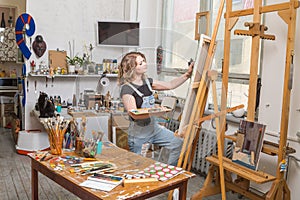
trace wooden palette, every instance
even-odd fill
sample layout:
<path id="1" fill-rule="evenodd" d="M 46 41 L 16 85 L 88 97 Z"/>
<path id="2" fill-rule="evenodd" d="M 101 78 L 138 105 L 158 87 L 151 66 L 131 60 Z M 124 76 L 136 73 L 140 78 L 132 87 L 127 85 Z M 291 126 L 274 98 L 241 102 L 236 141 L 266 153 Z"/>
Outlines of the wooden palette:
<path id="1" fill-rule="evenodd" d="M 129 111 L 129 114 L 132 118 L 137 119 L 144 119 L 148 118 L 152 116 L 154 116 L 158 117 L 163 115 L 167 112 L 170 112 L 172 109 L 166 107 L 160 106 L 159 107 L 151 108 L 145 108 L 133 109 Z"/>

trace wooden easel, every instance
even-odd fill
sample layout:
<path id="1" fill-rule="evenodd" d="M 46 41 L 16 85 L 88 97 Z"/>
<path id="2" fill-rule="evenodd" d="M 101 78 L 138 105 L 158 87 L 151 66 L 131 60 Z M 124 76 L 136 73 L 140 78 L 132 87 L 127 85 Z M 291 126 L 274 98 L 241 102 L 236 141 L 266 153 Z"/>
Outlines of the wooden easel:
<path id="1" fill-rule="evenodd" d="M 198 140 L 200 129 L 200 124 L 195 123 L 198 119 L 202 117 L 204 113 L 206 102 L 208 94 L 209 84 L 207 76 L 207 73 L 210 68 L 212 61 L 216 44 L 216 38 L 219 25 L 223 9 L 223 6 L 221 6 L 218 12 L 216 23 L 211 39 L 206 58 L 205 59 L 205 64 L 203 68 L 202 76 L 199 82 L 195 82 L 191 84 L 191 88 L 196 94 L 195 101 L 192 106 L 193 106 L 192 112 L 189 118 L 189 123 L 184 131 L 185 133 L 184 141 L 180 156 L 178 162 L 177 166 L 184 168 L 182 169 L 190 170 L 192 163 L 194 154 Z M 225 1 L 226 0 L 222 0 L 220 3 L 224 5 Z M 198 59 L 203 59 L 202 57 Z"/>
<path id="2" fill-rule="evenodd" d="M 258 51 L 260 43 L 260 39 L 275 39 L 275 36 L 265 34 L 266 27 L 260 24 L 261 14 L 265 13 L 278 11 L 279 16 L 288 24 L 288 35 L 286 51 L 286 55 L 283 98 L 280 133 L 280 143 L 277 150 L 272 151 L 273 153 L 269 153 L 264 142 L 263 151 L 272 155 L 275 152 L 278 156 L 278 166 L 285 158 L 288 149 L 286 148 L 289 113 L 290 95 L 292 78 L 290 74 L 292 60 L 293 58 L 294 45 L 296 22 L 296 10 L 300 5 L 299 1 L 291 0 L 287 3 L 276 4 L 268 6 L 262 6 L 262 0 L 254 0 L 254 8 L 236 11 L 232 11 L 232 0 L 226 0 L 225 29 L 224 48 L 224 52 L 230 52 L 230 37 L 231 31 L 239 16 L 253 15 L 253 22 L 245 24 L 250 30 L 236 30 L 234 34 L 252 36 L 251 60 L 250 77 L 248 101 L 248 111 L 247 120 L 254 121 L 255 117 L 255 109 L 258 63 Z M 220 177 L 218 167 L 222 164 L 225 170 L 225 182 L 226 190 L 231 190 L 239 193 L 251 199 L 290 199 L 290 192 L 283 174 L 278 167 L 277 172 L 276 177 L 265 173 L 261 171 L 254 171 L 234 163 L 225 157 L 221 163 L 215 156 L 206 158 L 212 165 L 209 171 L 203 187 L 200 191 L 193 195 L 192 199 L 202 199 L 202 197 L 214 195 L 220 193 L 220 181 L 218 181 Z M 224 54 L 223 77 L 222 81 L 224 86 L 221 103 L 221 110 L 225 110 L 227 102 L 228 81 L 229 69 L 229 62 L 230 54 Z M 271 188 L 265 196 L 261 196 L 249 191 L 250 180 L 260 184 L 273 181 Z M 231 173 L 237 174 L 240 177 L 239 182 L 232 182 Z M 225 117 L 221 115 L 221 124 L 225 122 Z M 220 141 L 224 140 L 224 134 L 225 130 L 222 130 L 221 136 L 223 137 Z M 215 184 L 212 180 L 216 180 Z"/>
<path id="3" fill-rule="evenodd" d="M 196 147 L 198 140 L 200 131 L 201 123 L 198 119 L 202 117 L 204 113 L 208 94 L 209 84 L 207 77 L 207 71 L 210 69 L 215 49 L 216 45 L 216 38 L 224 6 L 226 0 L 221 0 L 222 7 L 220 6 L 216 20 L 215 25 L 211 39 L 204 65 L 203 70 L 201 73 L 201 77 L 197 77 L 200 79 L 200 82 L 194 81 L 191 85 L 191 90 L 195 95 L 195 100 L 192 105 L 192 111 L 188 117 L 186 117 L 188 124 L 185 129 L 183 134 L 179 132 L 179 135 L 184 135 L 184 140 L 177 166 L 189 171 L 191 170 L 192 163 L 196 149 Z M 173 192 L 170 192 L 168 198 L 170 200 L 172 199 Z M 198 72 L 197 74 L 193 76 L 199 76 Z M 203 59 L 202 57 L 197 59 Z"/>

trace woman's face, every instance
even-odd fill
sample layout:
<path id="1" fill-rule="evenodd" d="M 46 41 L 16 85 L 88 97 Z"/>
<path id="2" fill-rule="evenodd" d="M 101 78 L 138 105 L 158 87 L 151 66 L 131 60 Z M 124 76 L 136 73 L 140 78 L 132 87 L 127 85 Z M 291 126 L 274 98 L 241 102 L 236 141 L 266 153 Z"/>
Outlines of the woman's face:
<path id="1" fill-rule="evenodd" d="M 143 74 L 147 72 L 147 65 L 145 59 L 141 56 L 137 56 L 136 61 L 137 65 L 135 71 L 137 75 L 139 75 Z"/>

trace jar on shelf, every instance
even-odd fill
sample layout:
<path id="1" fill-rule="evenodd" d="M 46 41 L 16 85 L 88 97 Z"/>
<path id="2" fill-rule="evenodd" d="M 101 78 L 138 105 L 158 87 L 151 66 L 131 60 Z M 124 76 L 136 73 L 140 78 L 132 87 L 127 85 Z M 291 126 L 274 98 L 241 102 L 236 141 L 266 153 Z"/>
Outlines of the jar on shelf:
<path id="1" fill-rule="evenodd" d="M 118 73 L 118 68 L 117 59 L 113 59 L 112 66 L 113 70 L 112 68 L 112 73 Z"/>
<path id="2" fill-rule="evenodd" d="M 101 64 L 96 64 L 95 70 L 95 74 L 101 75 L 103 72 L 103 65 Z"/>
<path id="3" fill-rule="evenodd" d="M 94 62 L 92 62 L 87 65 L 88 74 L 95 74 L 95 66 L 96 66 Z"/>

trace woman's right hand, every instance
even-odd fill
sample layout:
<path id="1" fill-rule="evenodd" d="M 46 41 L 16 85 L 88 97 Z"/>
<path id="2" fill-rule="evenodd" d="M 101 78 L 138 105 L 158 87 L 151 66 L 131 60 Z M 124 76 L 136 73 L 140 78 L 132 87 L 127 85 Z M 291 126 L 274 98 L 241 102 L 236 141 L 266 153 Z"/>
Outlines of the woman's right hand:
<path id="1" fill-rule="evenodd" d="M 192 61 L 189 66 L 188 71 L 185 73 L 188 78 L 190 78 L 192 74 L 194 66 L 194 61 Z"/>

